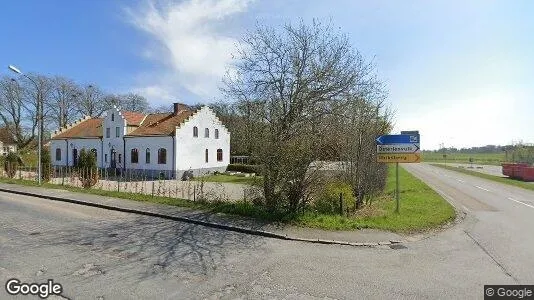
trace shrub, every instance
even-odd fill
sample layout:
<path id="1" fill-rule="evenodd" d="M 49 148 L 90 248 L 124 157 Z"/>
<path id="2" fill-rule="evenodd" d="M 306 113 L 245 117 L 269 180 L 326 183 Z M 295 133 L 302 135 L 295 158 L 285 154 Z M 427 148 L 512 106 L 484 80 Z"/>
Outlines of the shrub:
<path id="1" fill-rule="evenodd" d="M 7 174 L 8 178 L 13 178 L 16 174 L 17 171 L 19 167 L 23 165 L 22 160 L 18 154 L 13 152 L 10 152 L 5 156 L 4 161 L 4 169 Z"/>
<path id="2" fill-rule="evenodd" d="M 327 214 L 338 214 L 340 210 L 339 194 L 342 194 L 343 200 L 343 209 L 354 207 L 355 203 L 355 198 L 353 195 L 352 190 L 350 185 L 342 182 L 336 181 L 337 182 L 332 182 L 325 185 L 324 189 L 321 190 L 316 197 L 313 203 L 313 207 L 317 212 Z"/>
<path id="3" fill-rule="evenodd" d="M 227 171 L 231 171 L 247 173 L 256 173 L 258 176 L 261 172 L 261 166 L 257 165 L 236 164 L 235 164 L 229 164 L 227 168 Z"/>
<path id="4" fill-rule="evenodd" d="M 51 168 L 51 159 L 49 151 L 47 148 L 43 148 L 41 154 L 41 159 L 42 173 L 41 178 L 44 182 L 48 182 L 50 180 L 52 171 Z"/>
<path id="5" fill-rule="evenodd" d="M 98 179 L 98 172 L 97 168 L 96 157 L 93 152 L 82 149 L 79 155 L 78 164 L 77 163 L 78 176 L 84 188 L 89 188 L 93 186 L 97 183 Z"/>

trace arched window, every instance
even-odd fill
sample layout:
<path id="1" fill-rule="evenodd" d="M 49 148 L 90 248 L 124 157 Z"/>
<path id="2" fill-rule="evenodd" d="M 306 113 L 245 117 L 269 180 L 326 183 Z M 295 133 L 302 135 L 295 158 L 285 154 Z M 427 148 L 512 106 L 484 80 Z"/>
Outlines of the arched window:
<path id="1" fill-rule="evenodd" d="M 134 149 L 131 149 L 131 163 L 138 163 L 138 150 L 136 148 L 132 148 Z"/>
<path id="2" fill-rule="evenodd" d="M 145 162 L 146 164 L 150 164 L 150 149 L 148 148 L 146 149 L 145 158 Z"/>
<path id="3" fill-rule="evenodd" d="M 209 129 L 207 128 L 205 128 L 205 138 L 209 138 Z"/>
<path id="4" fill-rule="evenodd" d="M 215 129 L 215 134 L 214 132 L 215 136 L 215 139 L 219 139 L 219 130 L 217 129 Z"/>
<path id="5" fill-rule="evenodd" d="M 194 126 L 193 129 L 193 137 L 198 137 L 198 127 Z"/>
<path id="6" fill-rule="evenodd" d="M 217 149 L 217 161 L 223 161 L 223 150 L 221 149 Z"/>
<path id="7" fill-rule="evenodd" d="M 61 150 L 60 148 L 56 148 L 55 156 L 55 160 L 58 161 L 62 160 L 61 159 Z"/>
<path id="8" fill-rule="evenodd" d="M 164 148 L 160 148 L 158 151 L 158 164 L 166 164 L 166 149 Z"/>
<path id="9" fill-rule="evenodd" d="M 92 150 L 91 148 L 91 152 L 94 156 L 95 160 L 97 159 L 97 151 L 94 147 Z"/>
<path id="10" fill-rule="evenodd" d="M 208 149 L 205 149 L 205 162 L 208 163 L 209 159 Z"/>

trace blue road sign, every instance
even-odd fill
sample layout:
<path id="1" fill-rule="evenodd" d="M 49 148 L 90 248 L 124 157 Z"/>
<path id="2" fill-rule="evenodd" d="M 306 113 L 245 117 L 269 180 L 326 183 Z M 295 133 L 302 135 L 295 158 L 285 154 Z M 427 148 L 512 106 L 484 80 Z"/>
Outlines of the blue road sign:
<path id="1" fill-rule="evenodd" d="M 394 144 L 408 144 L 419 143 L 419 135 L 412 135 L 402 134 L 400 135 L 387 135 L 379 136 L 376 140 L 376 141 L 378 145 Z"/>

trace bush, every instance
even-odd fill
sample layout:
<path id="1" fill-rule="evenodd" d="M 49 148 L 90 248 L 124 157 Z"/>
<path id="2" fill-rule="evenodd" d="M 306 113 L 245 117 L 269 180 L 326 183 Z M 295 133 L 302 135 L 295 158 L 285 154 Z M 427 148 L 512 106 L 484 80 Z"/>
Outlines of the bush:
<path id="1" fill-rule="evenodd" d="M 77 167 L 78 172 L 78 176 L 84 188 L 89 188 L 93 186 L 97 183 L 98 179 L 98 172 L 95 153 L 82 149 L 79 156 Z"/>
<path id="2" fill-rule="evenodd" d="M 236 164 L 235 164 L 229 164 L 226 170 L 229 171 L 241 172 L 246 173 L 255 173 L 258 175 L 260 174 L 261 166 L 257 165 Z"/>
<path id="3" fill-rule="evenodd" d="M 16 174 L 17 171 L 19 167 L 23 165 L 22 161 L 20 157 L 17 153 L 11 152 L 10 152 L 5 156 L 4 161 L 4 169 L 7 174 L 8 178 L 13 178 Z"/>
<path id="4" fill-rule="evenodd" d="M 339 195 L 342 194 L 343 196 L 343 207 L 345 211 L 347 207 L 350 208 L 354 207 L 355 203 L 355 198 L 353 195 L 352 190 L 350 185 L 342 182 L 332 182 L 325 185 L 324 189 L 321 190 L 316 197 L 313 203 L 313 207 L 317 212 L 327 214 L 339 214 L 340 210 L 340 206 Z"/>
<path id="5" fill-rule="evenodd" d="M 52 171 L 51 168 L 51 159 L 49 151 L 47 148 L 43 148 L 41 154 L 41 159 L 42 173 L 41 178 L 44 182 L 48 182 L 50 180 Z"/>

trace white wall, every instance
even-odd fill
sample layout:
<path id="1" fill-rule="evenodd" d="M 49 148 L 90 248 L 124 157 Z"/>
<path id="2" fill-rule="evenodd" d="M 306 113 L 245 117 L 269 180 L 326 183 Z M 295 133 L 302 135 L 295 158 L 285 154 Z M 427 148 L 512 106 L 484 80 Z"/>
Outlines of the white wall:
<path id="1" fill-rule="evenodd" d="M 203 107 L 186 122 L 177 129 L 176 136 L 176 154 L 176 162 L 177 170 L 200 169 L 210 169 L 217 168 L 222 169 L 226 168 L 230 160 L 230 134 L 226 128 L 220 122 L 213 111 L 207 107 Z M 223 160 L 220 162 L 217 161 L 217 149 L 223 149 Z M 198 129 L 198 137 L 193 137 L 193 128 L 195 125 Z M 205 161 L 205 149 L 208 149 L 209 158 L 207 164 Z M 209 138 L 205 138 L 205 128 L 209 128 Z M 215 129 L 219 129 L 219 138 L 215 140 Z"/>
<path id="2" fill-rule="evenodd" d="M 67 142 L 64 140 L 51 140 L 50 143 L 49 150 L 51 158 L 51 161 L 52 165 L 57 166 L 65 166 L 67 157 L 66 156 L 66 152 Z M 61 151 L 61 160 L 57 161 L 56 160 L 56 149 L 58 149 L 58 147 Z"/>
<path id="3" fill-rule="evenodd" d="M 173 137 L 169 136 L 156 136 L 152 137 L 129 137 L 125 138 L 126 150 L 126 168 L 129 169 L 154 170 L 173 170 Z M 158 148 L 162 148 L 166 149 L 166 164 L 158 164 Z M 131 163 L 131 150 L 135 148 L 138 150 L 138 163 Z M 148 147 L 150 150 L 150 163 L 147 165 L 145 158 L 145 152 Z"/>
<path id="4" fill-rule="evenodd" d="M 92 149 L 96 149 L 97 153 L 97 165 L 100 166 L 102 162 L 103 156 L 101 145 L 101 140 L 97 138 L 91 138 L 89 139 L 67 139 L 66 143 L 65 140 L 51 140 L 49 150 L 51 158 L 52 165 L 59 166 L 63 166 L 67 165 L 71 166 L 74 164 L 73 155 L 73 149 L 77 149 L 79 155 L 82 149 L 89 151 Z M 55 156 L 57 148 L 61 149 L 61 160 L 56 162 L 56 156 Z M 68 154 L 67 151 L 67 144 L 68 142 Z"/>
<path id="5" fill-rule="evenodd" d="M 126 132 L 126 121 L 123 117 L 118 109 L 115 107 L 110 109 L 103 114 L 103 121 L 102 125 L 103 135 L 103 146 L 104 154 L 107 154 L 108 157 L 107 162 L 103 161 L 103 164 L 98 165 L 106 168 L 111 166 L 111 151 L 113 148 L 116 152 L 116 167 L 120 168 L 124 167 L 125 158 L 124 151 L 124 147 L 123 138 Z M 110 137 L 107 139 L 106 132 L 106 128 L 110 128 Z M 119 137 L 116 137 L 116 127 L 119 127 Z M 119 163 L 119 154 L 121 156 L 121 160 Z M 114 121 L 111 120 L 113 115 Z"/>
<path id="6" fill-rule="evenodd" d="M 0 154 L 2 155 L 6 155 L 10 152 L 16 152 L 16 145 L 12 144 L 5 144 L 2 142 L 0 142 Z"/>

